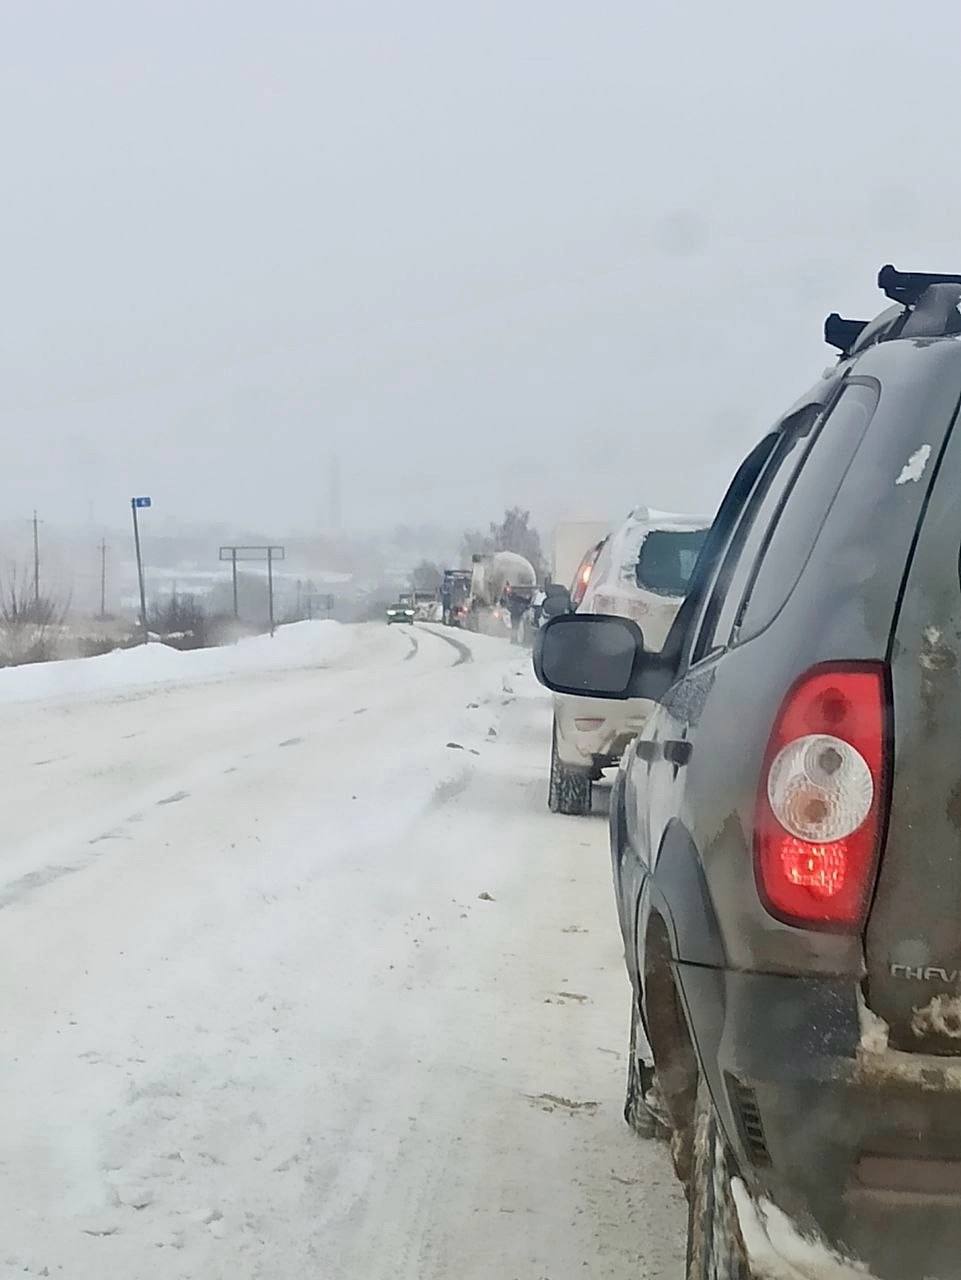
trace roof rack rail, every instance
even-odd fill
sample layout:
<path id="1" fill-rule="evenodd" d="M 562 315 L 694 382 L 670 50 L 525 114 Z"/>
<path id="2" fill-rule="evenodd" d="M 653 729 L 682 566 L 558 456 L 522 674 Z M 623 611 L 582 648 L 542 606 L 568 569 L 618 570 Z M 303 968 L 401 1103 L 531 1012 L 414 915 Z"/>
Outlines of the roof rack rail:
<path id="1" fill-rule="evenodd" d="M 942 284 L 961 285 L 961 274 L 953 274 L 898 271 L 893 265 L 887 264 L 880 269 L 878 276 L 878 285 L 888 298 L 909 307 L 914 306 L 926 290 L 933 285 Z"/>
<path id="2" fill-rule="evenodd" d="M 827 316 L 824 323 L 824 339 L 827 344 L 833 346 L 844 355 L 849 355 L 855 343 L 870 322 L 865 320 L 845 319 L 835 312 Z"/>

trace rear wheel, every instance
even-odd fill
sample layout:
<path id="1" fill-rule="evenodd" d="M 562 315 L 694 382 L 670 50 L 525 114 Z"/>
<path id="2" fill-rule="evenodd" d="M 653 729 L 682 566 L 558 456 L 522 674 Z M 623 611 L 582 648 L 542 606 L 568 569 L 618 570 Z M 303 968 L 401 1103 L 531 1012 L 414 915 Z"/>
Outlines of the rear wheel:
<path id="1" fill-rule="evenodd" d="M 552 736 L 549 794 L 548 801 L 551 812 L 577 816 L 587 815 L 591 812 L 592 796 L 592 783 L 589 773 L 569 768 L 564 765 L 559 756 L 557 748 L 556 724 Z"/>
<path id="2" fill-rule="evenodd" d="M 693 1161 L 688 1192 L 688 1231 L 686 1280 L 752 1280 L 731 1188 L 731 1179 L 737 1172 L 718 1122 L 710 1096 L 702 1080 L 698 1091 L 693 1138 Z"/>

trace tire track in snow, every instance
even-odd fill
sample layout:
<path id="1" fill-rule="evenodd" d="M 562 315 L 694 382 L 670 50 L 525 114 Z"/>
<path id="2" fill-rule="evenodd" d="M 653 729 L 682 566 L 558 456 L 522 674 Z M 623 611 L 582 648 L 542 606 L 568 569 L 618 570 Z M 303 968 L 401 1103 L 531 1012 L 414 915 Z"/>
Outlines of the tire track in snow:
<path id="1" fill-rule="evenodd" d="M 473 652 L 468 645 L 430 627 L 422 625 L 421 629 L 455 649 L 459 655 L 458 659 L 452 666 L 459 666 L 473 661 Z"/>

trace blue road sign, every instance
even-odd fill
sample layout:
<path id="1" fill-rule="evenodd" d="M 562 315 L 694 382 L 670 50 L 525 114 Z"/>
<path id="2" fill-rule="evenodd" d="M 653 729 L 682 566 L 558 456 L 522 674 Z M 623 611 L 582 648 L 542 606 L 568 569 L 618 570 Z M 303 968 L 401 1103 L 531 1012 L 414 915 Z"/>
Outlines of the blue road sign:
<path id="1" fill-rule="evenodd" d="M 151 508 L 151 498 L 147 496 L 142 496 L 132 498 L 132 505 L 136 508 Z"/>

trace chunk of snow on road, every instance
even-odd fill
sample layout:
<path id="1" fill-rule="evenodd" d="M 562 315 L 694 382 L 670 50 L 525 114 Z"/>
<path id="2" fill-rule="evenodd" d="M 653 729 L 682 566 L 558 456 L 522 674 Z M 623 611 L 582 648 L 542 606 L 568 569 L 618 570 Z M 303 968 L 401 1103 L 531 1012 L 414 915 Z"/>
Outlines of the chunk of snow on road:
<path id="1" fill-rule="evenodd" d="M 344 656 L 351 647 L 354 629 L 329 620 L 300 622 L 280 628 L 274 638 L 265 635 L 243 639 L 234 645 L 181 652 L 160 644 L 143 645 L 93 657 L 0 669 L 0 702 L 6 704 L 122 691 L 138 688 L 210 682 L 247 674 L 329 665 Z"/>
<path id="2" fill-rule="evenodd" d="M 911 482 L 919 482 L 923 475 L 931 452 L 930 444 L 924 444 L 910 456 L 907 462 L 902 469 L 895 483 L 899 486 Z"/>
<path id="3" fill-rule="evenodd" d="M 822 1242 L 803 1235 L 794 1222 L 771 1202 L 763 1199 L 754 1201 L 740 1178 L 733 1178 L 731 1186 L 743 1238 L 749 1257 L 753 1274 L 759 1280 L 870 1280 L 870 1273 L 863 1263 L 843 1258 Z"/>
<path id="4" fill-rule="evenodd" d="M 120 1231 L 119 1223 L 115 1220 L 108 1218 L 86 1218 L 80 1224 L 80 1229 L 84 1234 L 95 1237 L 108 1237 L 116 1234 Z"/>
<path id="5" fill-rule="evenodd" d="M 120 1203 L 137 1210 L 142 1210 L 153 1204 L 155 1197 L 153 1190 L 145 1186 L 119 1187 L 117 1197 Z"/>

